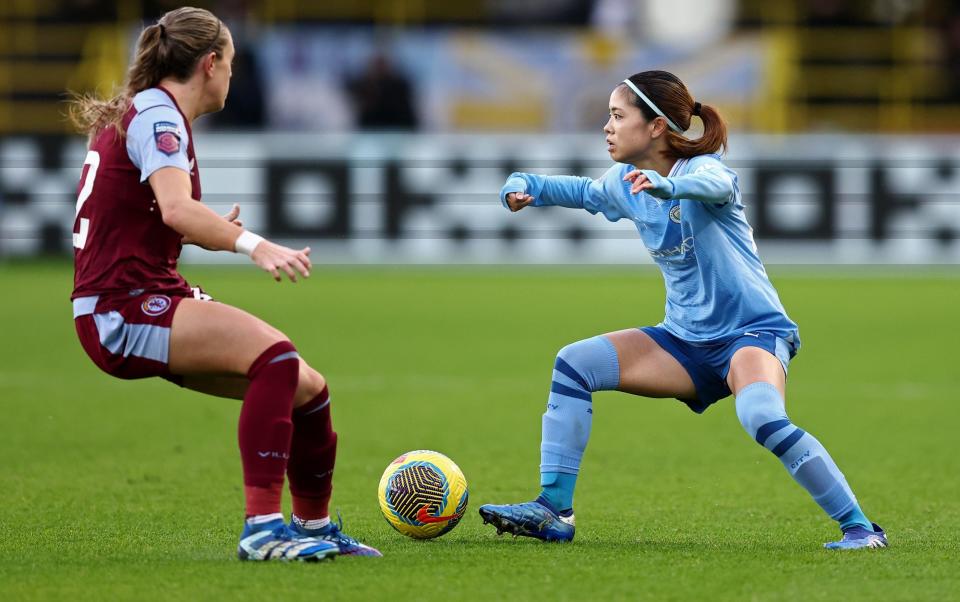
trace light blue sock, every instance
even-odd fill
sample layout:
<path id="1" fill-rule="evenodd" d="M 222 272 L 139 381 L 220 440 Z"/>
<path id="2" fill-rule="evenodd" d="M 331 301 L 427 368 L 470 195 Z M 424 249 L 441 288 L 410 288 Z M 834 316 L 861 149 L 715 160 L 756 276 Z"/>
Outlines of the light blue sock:
<path id="1" fill-rule="evenodd" d="M 849 528 L 857 525 L 864 526 L 869 530 L 872 530 L 872 524 L 864 514 L 858 504 L 855 504 L 854 508 L 837 519 L 840 525 L 840 528 L 845 531 Z"/>
<path id="2" fill-rule="evenodd" d="M 572 508 L 573 492 L 582 457 L 588 441 L 592 424 L 592 391 L 615 390 L 619 384 L 619 364 L 615 347 L 606 337 L 598 336 L 568 345 L 561 349 L 556 359 L 550 393 L 542 420 L 541 471 L 542 498 L 546 500 L 559 512 Z"/>
<path id="3" fill-rule="evenodd" d="M 736 398 L 737 415 L 746 431 L 760 444 L 777 456 L 794 479 L 807 490 L 817 504 L 833 519 L 841 523 L 841 529 L 858 524 L 870 530 L 872 525 L 863 514 L 845 478 L 826 450 L 817 439 L 791 423 L 786 414 L 783 400 L 777 388 L 766 382 L 757 382 L 749 385 L 740 390 Z"/>
<path id="4" fill-rule="evenodd" d="M 576 474 L 563 473 L 557 472 L 541 472 L 541 491 L 540 498 L 547 503 L 550 508 L 559 513 L 572 509 L 573 503 L 573 496 L 577 478 Z"/>

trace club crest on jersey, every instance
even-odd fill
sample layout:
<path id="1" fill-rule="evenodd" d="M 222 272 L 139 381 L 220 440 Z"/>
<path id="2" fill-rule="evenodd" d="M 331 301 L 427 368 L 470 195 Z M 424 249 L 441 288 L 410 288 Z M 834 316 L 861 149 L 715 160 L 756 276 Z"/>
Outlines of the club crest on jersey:
<path id="1" fill-rule="evenodd" d="M 169 156 L 177 153 L 180 149 L 180 129 L 178 125 L 172 122 L 164 121 L 154 122 L 154 136 L 157 148 L 161 152 Z"/>
<path id="2" fill-rule="evenodd" d="M 675 223 L 680 224 L 681 222 L 681 218 L 680 205 L 678 204 L 670 209 L 669 214 L 669 219 Z"/>
<path id="3" fill-rule="evenodd" d="M 163 295 L 152 295 L 142 302 L 141 308 L 144 313 L 149 316 L 158 316 L 166 312 L 172 303 L 170 297 Z"/>

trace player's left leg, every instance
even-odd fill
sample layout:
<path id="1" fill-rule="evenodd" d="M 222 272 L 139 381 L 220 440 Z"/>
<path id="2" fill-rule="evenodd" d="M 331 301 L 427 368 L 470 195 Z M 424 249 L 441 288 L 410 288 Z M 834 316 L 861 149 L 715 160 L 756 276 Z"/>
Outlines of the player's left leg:
<path id="1" fill-rule="evenodd" d="M 844 534 L 842 541 L 825 544 L 829 548 L 862 548 L 885 547 L 887 543 L 884 531 L 866 518 L 844 476 L 821 443 L 810 434 L 792 424 L 784 409 L 785 378 L 784 367 L 776 356 L 758 347 L 742 347 L 733 354 L 727 379 L 730 389 L 736 396 L 736 409 L 738 417 L 745 430 L 760 444 L 777 456 L 794 479 L 807 490 L 814 500 L 828 515 L 839 523 Z"/>
<path id="2" fill-rule="evenodd" d="M 293 510 L 289 528 L 297 534 L 330 541 L 338 546 L 341 555 L 368 556 L 383 556 L 378 550 L 360 542 L 340 531 L 343 525 L 331 522 L 328 509 L 331 496 L 338 435 L 332 428 L 331 413 L 331 398 L 324 377 L 306 364 L 302 362 L 300 377 L 301 386 L 295 398 L 292 418 L 294 427 L 287 472 Z"/>

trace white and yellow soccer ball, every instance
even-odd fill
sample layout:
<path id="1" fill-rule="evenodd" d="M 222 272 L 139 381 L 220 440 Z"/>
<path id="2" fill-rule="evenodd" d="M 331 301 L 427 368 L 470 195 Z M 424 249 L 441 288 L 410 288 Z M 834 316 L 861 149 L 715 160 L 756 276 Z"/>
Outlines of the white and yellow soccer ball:
<path id="1" fill-rule="evenodd" d="M 460 469 L 450 458 L 436 451 L 418 450 L 405 453 L 391 462 L 383 473 L 379 485 L 379 502 L 381 511 L 389 524 L 402 534 L 417 539 L 424 539 L 438 537 L 452 530 L 459 522 L 465 513 L 468 502 L 468 489 L 465 477 Z"/>

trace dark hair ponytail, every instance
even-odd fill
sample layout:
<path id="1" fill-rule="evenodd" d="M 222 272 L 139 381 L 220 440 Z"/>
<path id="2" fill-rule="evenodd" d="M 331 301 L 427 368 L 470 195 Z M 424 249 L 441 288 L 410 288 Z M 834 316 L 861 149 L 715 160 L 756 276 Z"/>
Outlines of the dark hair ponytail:
<path id="1" fill-rule="evenodd" d="M 186 81 L 191 76 L 198 61 L 210 52 L 216 52 L 220 57 L 227 41 L 227 31 L 220 20 L 210 12 L 199 8 L 185 7 L 165 13 L 158 22 L 145 28 L 138 38 L 135 55 L 129 68 L 123 89 L 105 101 L 92 94 L 70 94 L 68 116 L 77 129 L 92 135 L 106 127 L 113 126 L 122 134 L 122 119 L 136 93 L 157 86 L 165 77 L 172 77 L 179 81 Z"/>
<path id="2" fill-rule="evenodd" d="M 693 116 L 699 116 L 704 126 L 703 134 L 698 139 L 690 139 L 669 127 L 666 134 L 667 149 L 663 153 L 670 158 L 677 159 L 724 152 L 727 146 L 727 125 L 717 110 L 712 106 L 695 102 L 683 82 L 673 74 L 663 71 L 646 71 L 630 76 L 629 81 L 648 97 L 664 114 L 671 121 L 684 132 L 688 130 Z M 642 99 L 631 90 L 633 105 L 638 107 L 649 121 L 657 118 L 658 114 Z"/>

